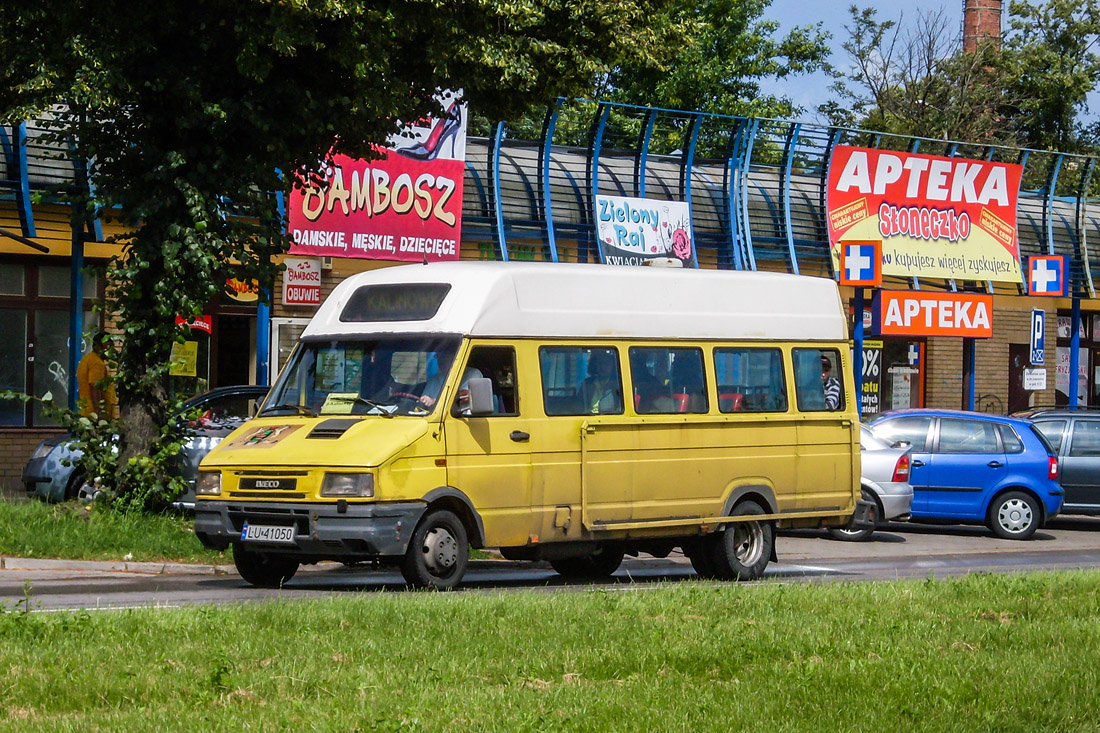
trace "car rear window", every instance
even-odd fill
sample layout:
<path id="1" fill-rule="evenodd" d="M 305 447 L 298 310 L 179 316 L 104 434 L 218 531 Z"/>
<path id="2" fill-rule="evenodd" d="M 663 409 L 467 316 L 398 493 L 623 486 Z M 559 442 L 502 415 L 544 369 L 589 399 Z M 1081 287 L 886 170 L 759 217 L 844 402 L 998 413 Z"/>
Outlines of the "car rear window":
<path id="1" fill-rule="evenodd" d="M 1033 431 L 1042 438 L 1044 443 L 1052 453 L 1059 453 L 1065 430 L 1067 424 L 1067 420 L 1050 420 L 1048 421 L 1043 421 L 1033 424 Z"/>
<path id="2" fill-rule="evenodd" d="M 1031 425 L 1030 427 L 1032 431 L 1046 448 L 1049 454 L 1057 455 L 1058 449 L 1053 445 L 1051 441 L 1041 428 L 1040 425 Z M 1061 438 L 1061 431 L 1057 433 L 1059 442 Z"/>

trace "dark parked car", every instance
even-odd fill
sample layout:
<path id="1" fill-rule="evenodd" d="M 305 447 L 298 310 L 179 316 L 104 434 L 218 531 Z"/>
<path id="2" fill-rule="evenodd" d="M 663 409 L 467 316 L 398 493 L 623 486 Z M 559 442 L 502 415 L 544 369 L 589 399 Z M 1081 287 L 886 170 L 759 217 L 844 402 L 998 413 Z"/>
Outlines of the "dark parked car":
<path id="1" fill-rule="evenodd" d="M 912 446 L 910 480 L 915 493 L 911 513 L 913 521 L 923 520 L 985 523 L 1000 538 L 1028 540 L 1048 519 L 1062 511 L 1063 491 L 1058 482 L 1058 460 L 1047 440 L 1034 424 L 1027 420 L 960 411 L 915 409 L 889 412 L 871 422 L 872 431 L 887 442 L 904 441 Z"/>
<path id="2" fill-rule="evenodd" d="M 1030 419 L 1045 436 L 1059 457 L 1060 465 L 1060 481 L 1065 493 L 1065 498 L 1062 513 L 1067 514 L 1100 515 L 1100 411 L 1087 409 L 1049 408 L 1038 408 L 1015 415 Z"/>
<path id="3" fill-rule="evenodd" d="M 197 420 L 189 426 L 190 436 L 181 454 L 181 473 L 192 485 L 201 459 L 230 432 L 255 414 L 256 408 L 268 391 L 268 386 L 243 385 L 221 387 L 191 398 L 184 403 L 184 413 L 199 409 L 203 411 Z M 77 462 L 83 453 L 70 443 L 69 435 L 60 435 L 41 442 L 23 469 L 22 480 L 28 495 L 53 502 L 75 499 L 91 493 L 86 477 Z M 195 502 L 192 487 L 173 503 L 184 508 L 193 508 Z"/>

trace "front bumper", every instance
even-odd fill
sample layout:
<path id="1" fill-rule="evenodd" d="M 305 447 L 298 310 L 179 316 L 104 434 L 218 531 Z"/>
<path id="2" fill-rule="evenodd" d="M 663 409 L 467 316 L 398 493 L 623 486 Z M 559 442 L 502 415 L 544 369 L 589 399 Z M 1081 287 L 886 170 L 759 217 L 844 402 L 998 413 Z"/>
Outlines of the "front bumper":
<path id="1" fill-rule="evenodd" d="M 298 504 L 276 503 L 246 503 L 200 500 L 195 503 L 195 534 L 206 548 L 221 550 L 240 541 L 244 524 L 295 527 L 293 544 L 249 542 L 251 548 L 268 552 L 292 555 L 303 561 L 336 560 L 341 561 L 400 556 L 404 554 L 416 526 L 426 508 L 426 504 L 417 502 L 401 503 L 355 504 L 343 502 Z"/>

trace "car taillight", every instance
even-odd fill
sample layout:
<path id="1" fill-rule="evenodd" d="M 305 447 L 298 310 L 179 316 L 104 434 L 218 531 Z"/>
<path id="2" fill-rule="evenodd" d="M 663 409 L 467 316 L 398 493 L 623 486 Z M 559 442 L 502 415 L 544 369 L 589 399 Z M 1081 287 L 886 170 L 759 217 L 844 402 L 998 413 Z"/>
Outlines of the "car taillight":
<path id="1" fill-rule="evenodd" d="M 1059 478 L 1058 460 L 1056 456 L 1048 456 L 1048 478 L 1056 482 Z"/>
<path id="2" fill-rule="evenodd" d="M 908 480 L 910 473 L 910 457 L 909 453 L 904 453 L 898 460 L 895 467 L 892 479 L 893 482 L 903 482 Z"/>

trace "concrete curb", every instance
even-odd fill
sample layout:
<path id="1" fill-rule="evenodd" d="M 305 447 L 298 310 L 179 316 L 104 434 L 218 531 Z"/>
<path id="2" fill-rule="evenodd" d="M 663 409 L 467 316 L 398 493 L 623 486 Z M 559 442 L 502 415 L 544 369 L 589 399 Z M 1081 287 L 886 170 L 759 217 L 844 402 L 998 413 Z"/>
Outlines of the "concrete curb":
<path id="1" fill-rule="evenodd" d="M 214 565 L 158 562 L 98 561 L 62 559 L 27 558 L 7 556 L 0 556 L 0 571 L 66 571 L 111 572 L 156 575 L 209 575 L 213 576 L 236 575 L 236 568 L 232 565 Z M 469 568 L 499 568 L 532 567 L 532 563 L 521 563 L 500 559 L 479 559 L 469 561 Z M 341 568 L 343 564 L 334 562 L 323 562 L 313 565 L 303 565 L 300 571 L 327 571 Z M 358 569 L 370 569 L 370 564 L 365 564 Z"/>

